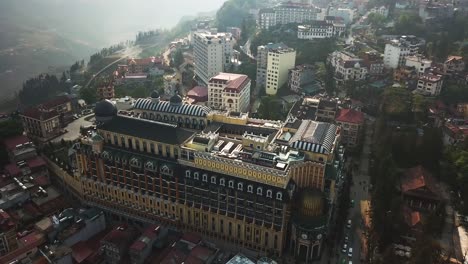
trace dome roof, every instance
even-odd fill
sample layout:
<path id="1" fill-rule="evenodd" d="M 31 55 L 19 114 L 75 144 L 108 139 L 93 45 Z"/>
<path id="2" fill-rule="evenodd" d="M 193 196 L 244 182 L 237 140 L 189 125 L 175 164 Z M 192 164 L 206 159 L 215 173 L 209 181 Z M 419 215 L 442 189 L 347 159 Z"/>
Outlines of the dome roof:
<path id="1" fill-rule="evenodd" d="M 113 103 L 109 100 L 105 99 L 107 100 L 102 100 L 96 104 L 95 109 L 94 107 L 94 112 L 97 117 L 109 117 L 113 116 L 117 114 L 117 110 Z"/>
<path id="2" fill-rule="evenodd" d="M 180 95 L 176 94 L 170 98 L 170 103 L 173 104 L 180 104 L 182 103 L 182 99 Z"/>
<path id="3" fill-rule="evenodd" d="M 160 97 L 159 93 L 155 90 L 152 91 L 150 96 L 152 97 L 150 98 L 159 98 Z"/>

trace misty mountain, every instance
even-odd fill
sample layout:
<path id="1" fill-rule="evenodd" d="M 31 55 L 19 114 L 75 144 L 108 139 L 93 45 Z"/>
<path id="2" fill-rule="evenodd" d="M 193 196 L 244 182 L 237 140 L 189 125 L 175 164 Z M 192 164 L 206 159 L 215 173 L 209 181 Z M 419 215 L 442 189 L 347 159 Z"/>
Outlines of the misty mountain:
<path id="1" fill-rule="evenodd" d="M 169 28 L 173 26 L 184 16 L 193 16 L 200 12 L 209 12 L 220 7 L 224 0 L 206 0 L 202 1 L 184 0 L 72 0 L 1 0 L 0 5 L 0 62 L 0 81 L 4 95 L 10 95 L 19 88 L 24 80 L 45 71 L 53 72 L 58 67 L 71 65 L 74 61 L 89 58 L 89 55 L 100 49 L 129 39 L 133 40 L 138 31 L 143 31 L 159 28 Z"/>

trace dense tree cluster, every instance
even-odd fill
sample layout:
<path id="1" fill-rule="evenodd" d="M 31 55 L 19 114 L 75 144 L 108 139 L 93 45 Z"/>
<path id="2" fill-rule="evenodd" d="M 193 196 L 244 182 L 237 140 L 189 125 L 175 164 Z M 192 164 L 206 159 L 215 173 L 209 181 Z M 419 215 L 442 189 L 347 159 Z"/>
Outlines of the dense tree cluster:
<path id="1" fill-rule="evenodd" d="M 20 135 L 23 133 L 23 128 L 20 120 L 15 117 L 11 119 L 0 123 L 0 139 L 4 139 L 15 136 Z M 3 144 L 1 144 L 0 147 L 0 167 L 3 168 L 9 161 L 8 154 Z"/>
<path id="2" fill-rule="evenodd" d="M 135 38 L 135 43 L 138 44 L 144 43 L 155 38 L 160 36 L 161 32 L 160 30 L 149 30 L 151 31 L 139 32 L 138 32 Z"/>
<path id="3" fill-rule="evenodd" d="M 23 85 L 22 89 L 19 91 L 18 96 L 21 104 L 30 106 L 35 105 L 42 103 L 48 99 L 55 96 L 59 93 L 68 91 L 67 85 L 63 79 L 59 80 L 55 75 L 43 74 L 36 77 L 28 79 Z"/>
<path id="4" fill-rule="evenodd" d="M 111 55 L 118 51 L 123 49 L 125 48 L 125 44 L 123 43 L 119 43 L 121 44 L 114 45 L 107 48 L 104 48 L 100 51 L 90 56 L 90 59 L 88 65 L 92 65 L 99 61 L 103 58 Z"/>
<path id="5" fill-rule="evenodd" d="M 228 27 L 240 27 L 244 21 L 250 17 L 249 10 L 257 7 L 257 0 L 227 0 L 217 12 L 216 15 L 215 24 L 219 31 L 224 31 Z"/>

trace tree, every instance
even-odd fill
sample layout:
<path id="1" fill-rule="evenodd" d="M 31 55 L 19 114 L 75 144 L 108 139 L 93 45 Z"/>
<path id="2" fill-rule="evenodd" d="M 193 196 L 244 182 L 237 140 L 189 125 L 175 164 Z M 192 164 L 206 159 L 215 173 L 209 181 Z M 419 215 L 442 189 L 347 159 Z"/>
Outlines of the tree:
<path id="1" fill-rule="evenodd" d="M 448 262 L 442 256 L 443 251 L 441 245 L 436 241 L 430 237 L 424 234 L 418 237 L 412 250 L 412 255 L 409 261 L 410 264 L 425 264 L 429 263 L 434 264 L 442 264 Z"/>
<path id="2" fill-rule="evenodd" d="M 96 102 L 98 98 L 97 97 L 97 93 L 95 88 L 93 87 L 85 87 L 87 88 L 82 88 L 80 91 L 80 97 L 88 104 L 92 104 Z"/>
<path id="3" fill-rule="evenodd" d="M 180 48 L 176 50 L 173 57 L 173 62 L 175 67 L 177 68 L 184 63 L 184 58 L 182 48 L 181 50 Z"/>
<path id="4" fill-rule="evenodd" d="M 395 23 L 394 28 L 395 34 L 404 35 L 409 35 L 424 36 L 425 34 L 425 28 L 423 23 L 420 17 L 416 14 L 405 14 L 407 13 L 400 15 L 396 22 Z"/>
<path id="5" fill-rule="evenodd" d="M 375 28 L 380 28 L 384 26 L 385 24 L 386 19 L 384 16 L 377 13 L 373 13 L 369 14 L 367 19 L 370 24 L 371 25 Z"/>
<path id="6" fill-rule="evenodd" d="M 11 137 L 21 135 L 23 132 L 23 128 L 21 123 L 20 120 L 16 119 L 10 119 L 0 123 L 0 137 L 1 139 L 5 139 Z M 8 154 L 4 145 L 0 145 L 0 167 L 2 167 L 9 163 L 9 159 Z"/>
<path id="7" fill-rule="evenodd" d="M 266 96 L 261 99 L 261 103 L 258 109 L 258 113 L 259 117 L 263 119 L 276 120 L 283 120 L 285 116 L 282 110 L 283 108 L 280 101 L 274 97 L 270 96 Z"/>

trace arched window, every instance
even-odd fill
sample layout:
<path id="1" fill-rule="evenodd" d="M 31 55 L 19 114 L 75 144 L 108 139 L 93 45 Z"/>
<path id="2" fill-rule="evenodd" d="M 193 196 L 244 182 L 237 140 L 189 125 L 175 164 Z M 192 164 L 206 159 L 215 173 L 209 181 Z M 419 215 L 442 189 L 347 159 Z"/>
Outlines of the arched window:
<path id="1" fill-rule="evenodd" d="M 281 192 L 277 192 L 276 197 L 277 200 L 282 200 L 282 193 Z"/>
<path id="2" fill-rule="evenodd" d="M 197 172 L 194 173 L 194 178 L 195 180 L 199 180 L 199 173 Z"/>
<path id="3" fill-rule="evenodd" d="M 243 184 L 242 183 L 238 183 L 238 188 L 237 186 L 238 190 L 243 191 Z"/>
<path id="4" fill-rule="evenodd" d="M 230 180 L 229 182 L 229 186 L 230 188 L 234 188 L 234 181 Z"/>
<path id="5" fill-rule="evenodd" d="M 266 196 L 269 198 L 272 198 L 272 190 L 267 190 Z"/>
<path id="6" fill-rule="evenodd" d="M 202 177 L 203 182 L 207 182 L 207 176 L 208 178 L 207 174 L 203 174 Z"/>
<path id="7" fill-rule="evenodd" d="M 257 189 L 257 195 L 262 195 L 262 189 L 263 188 L 259 187 Z"/>
<path id="8" fill-rule="evenodd" d="M 211 176 L 211 182 L 212 184 L 216 184 L 216 177 L 215 176 Z"/>
<path id="9" fill-rule="evenodd" d="M 252 185 L 248 185 L 247 190 L 249 193 L 253 193 L 253 186 Z"/>
<path id="10" fill-rule="evenodd" d="M 221 186 L 225 186 L 225 179 L 223 178 L 220 179 L 220 184 Z"/>
<path id="11" fill-rule="evenodd" d="M 190 174 L 191 174 L 190 170 L 186 170 L 186 173 L 185 174 L 187 178 L 190 178 Z"/>

